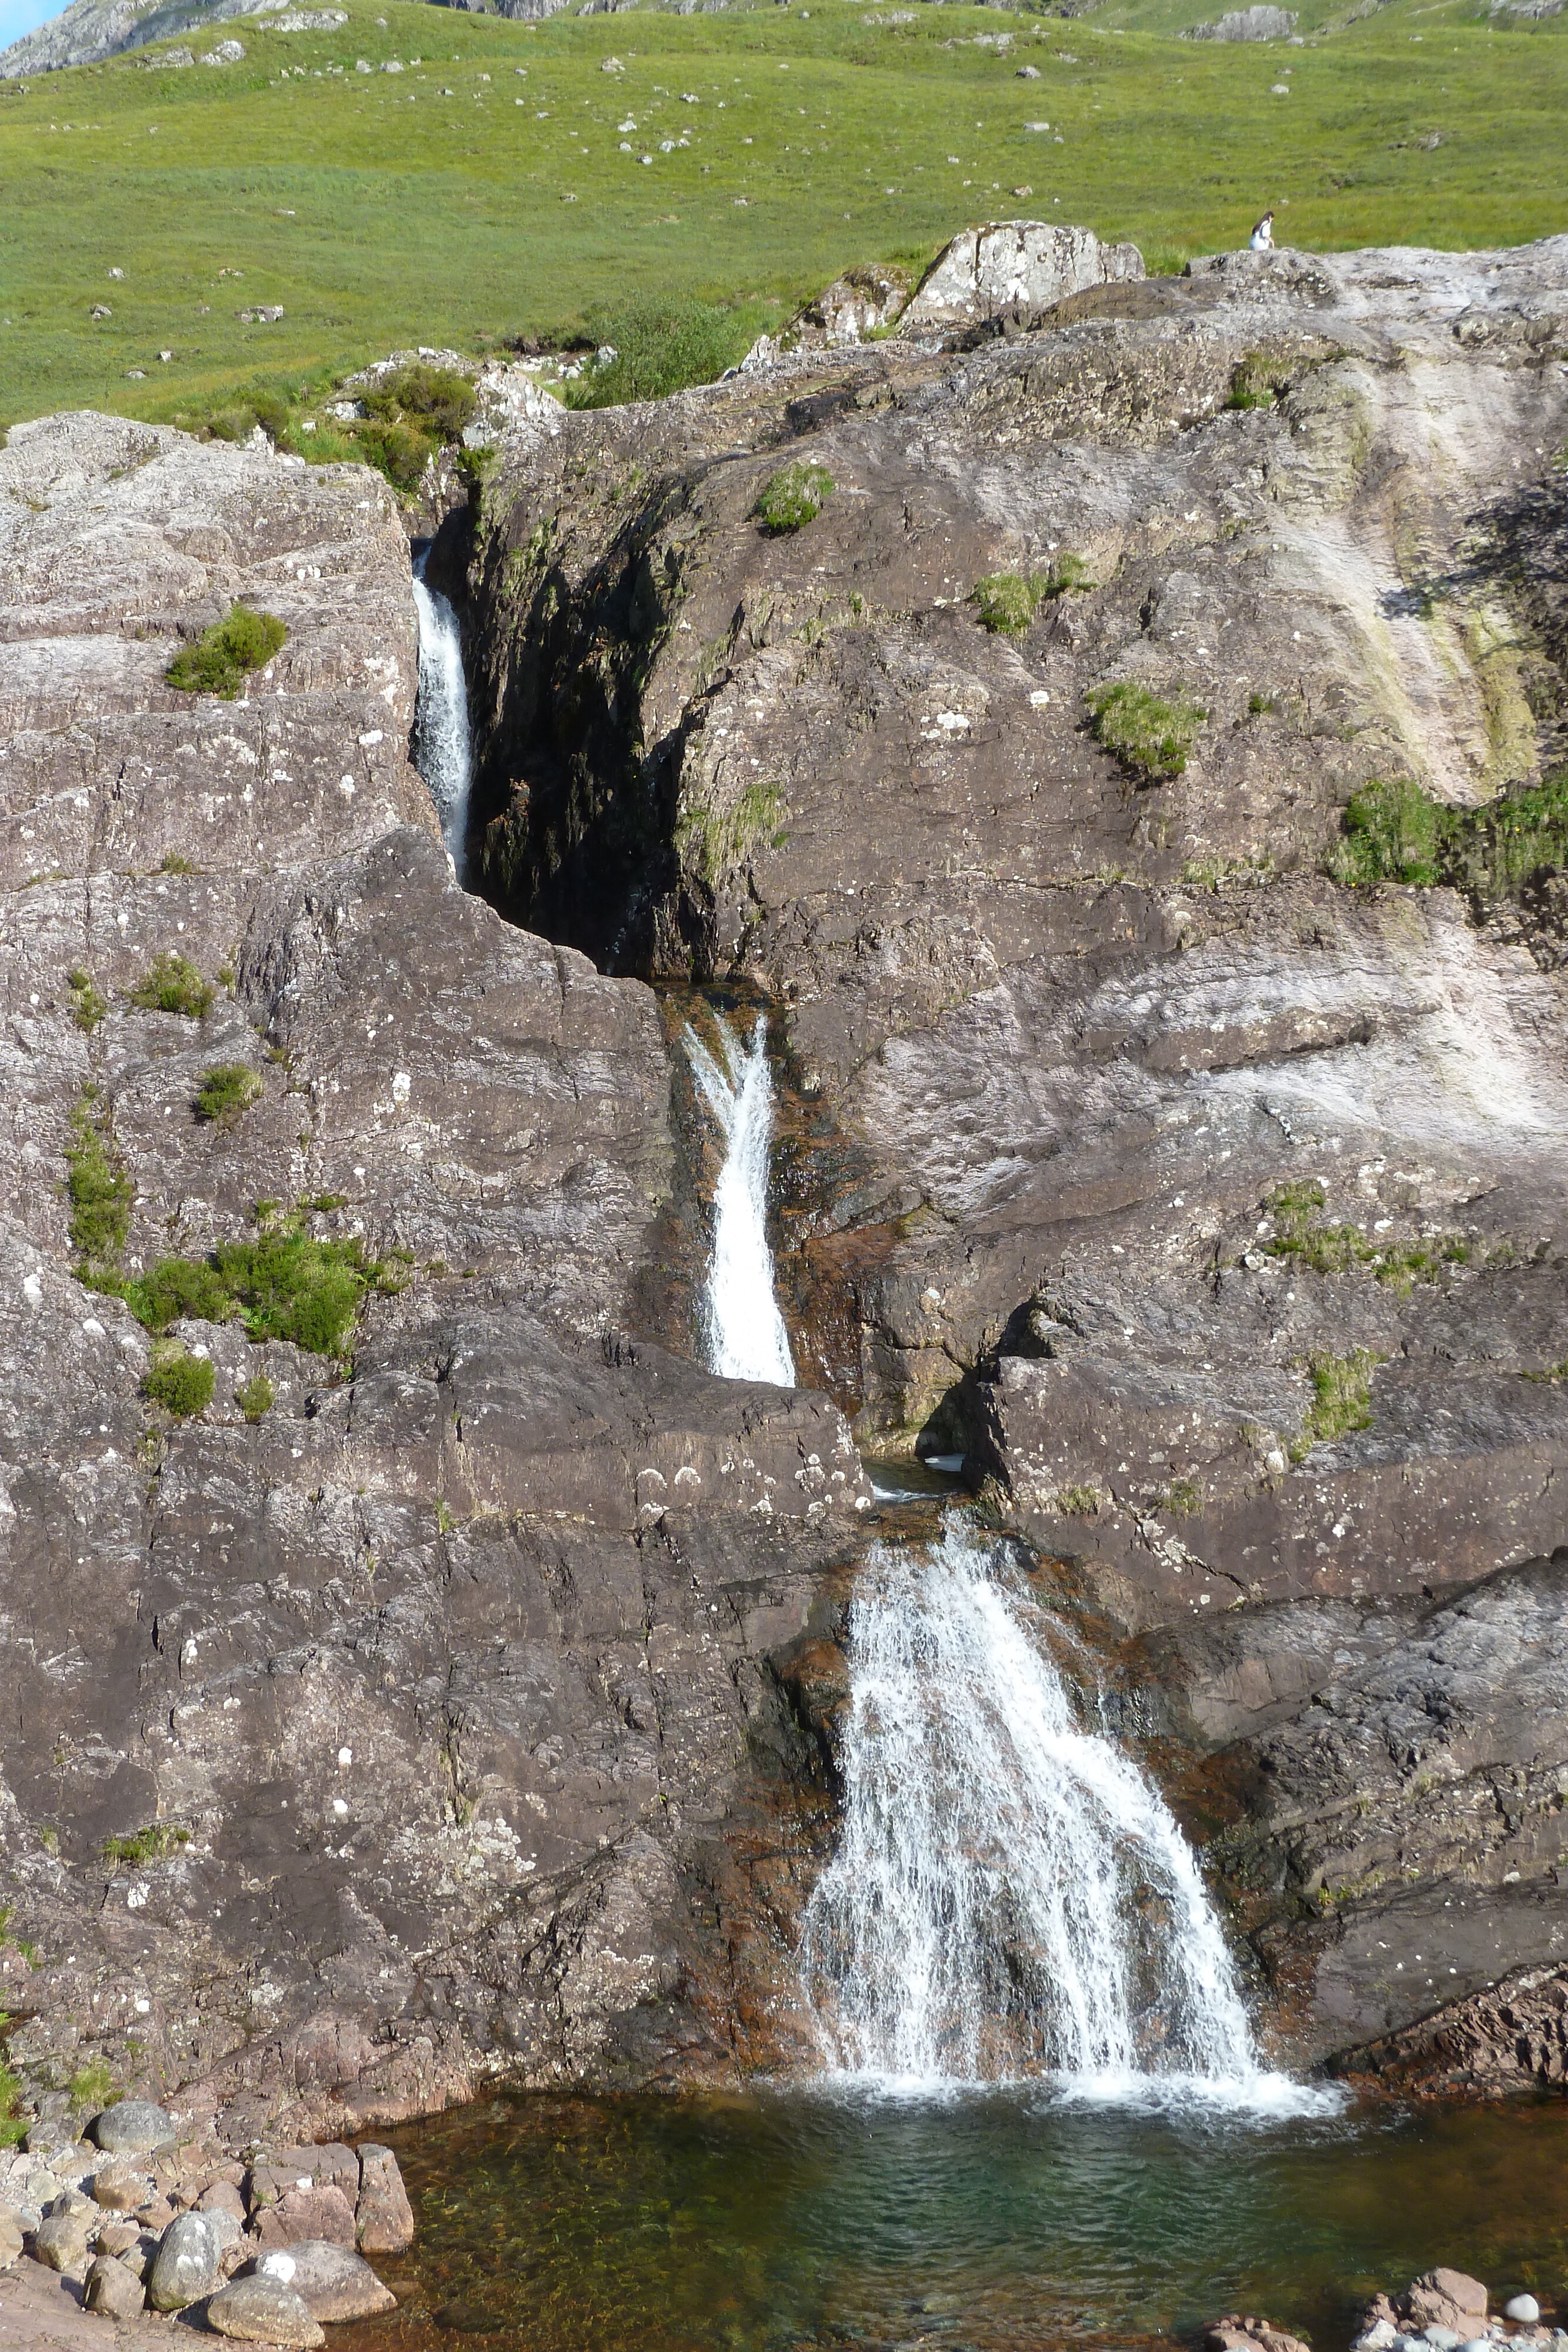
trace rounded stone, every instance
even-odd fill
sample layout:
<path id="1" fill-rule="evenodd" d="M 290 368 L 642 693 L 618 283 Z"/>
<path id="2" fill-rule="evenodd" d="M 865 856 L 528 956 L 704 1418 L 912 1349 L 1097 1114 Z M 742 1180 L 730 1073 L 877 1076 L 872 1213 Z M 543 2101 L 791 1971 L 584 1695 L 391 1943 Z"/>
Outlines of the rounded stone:
<path id="1" fill-rule="evenodd" d="M 1541 2315 L 1539 2303 L 1533 2295 L 1523 2294 L 1511 2298 L 1504 2306 L 1504 2316 L 1509 2320 L 1532 2326 L 1538 2322 Z"/>
<path id="2" fill-rule="evenodd" d="M 93 2178 L 92 2193 L 98 2204 L 112 2210 L 124 2213 L 133 2212 L 148 2200 L 151 2185 L 147 2178 L 117 2159 L 99 2168 Z"/>
<path id="3" fill-rule="evenodd" d="M 363 2258 L 342 2245 L 324 2240 L 304 2240 L 261 2255 L 255 2265 L 255 2275 L 288 2286 L 302 2298 L 317 2320 L 337 2323 L 382 2315 L 395 2308 L 396 2299 Z"/>
<path id="4" fill-rule="evenodd" d="M 167 2143 L 175 2137 L 174 2121 L 163 2108 L 149 2101 L 124 2100 L 100 2113 L 90 2128 L 99 2148 L 110 2153 L 141 2153 Z"/>
<path id="5" fill-rule="evenodd" d="M 88 2232 L 87 2217 L 77 2212 L 57 2210 L 42 2219 L 34 2235 L 34 2254 L 37 2263 L 62 2274 L 78 2268 L 86 2257 Z"/>
<path id="6" fill-rule="evenodd" d="M 165 2312 L 178 2311 L 213 2291 L 220 2282 L 219 2247 L 207 2216 L 193 2211 L 176 2216 L 164 2231 L 148 2281 L 148 2299 L 154 2308 Z"/>
<path id="7" fill-rule="evenodd" d="M 276 2279 L 253 2275 L 238 2279 L 213 2295 L 204 2309 L 207 2326 L 218 2334 L 239 2340 L 301 2348 L 301 2352 L 325 2344 L 324 2332 L 302 2297 L 290 2286 Z"/>

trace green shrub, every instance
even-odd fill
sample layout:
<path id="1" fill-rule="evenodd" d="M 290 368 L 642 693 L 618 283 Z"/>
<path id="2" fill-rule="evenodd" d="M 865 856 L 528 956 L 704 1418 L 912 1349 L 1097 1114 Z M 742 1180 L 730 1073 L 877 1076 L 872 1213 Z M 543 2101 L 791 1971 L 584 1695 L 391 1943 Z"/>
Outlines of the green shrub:
<path id="1" fill-rule="evenodd" d="M 244 1111 L 263 1091 L 262 1081 L 256 1072 L 242 1064 L 215 1065 L 204 1071 L 193 1104 L 196 1118 L 231 1130 L 236 1125 Z"/>
<path id="2" fill-rule="evenodd" d="M 106 1841 L 102 1849 L 104 1859 L 113 1864 L 140 1866 L 151 1861 L 165 1859 L 191 1843 L 191 1831 L 177 1824 L 158 1822 L 146 1825 L 133 1833 L 111 1837 Z"/>
<path id="3" fill-rule="evenodd" d="M 235 1391 L 235 1401 L 247 1423 L 258 1423 L 275 1402 L 275 1391 L 270 1380 L 264 1374 L 259 1373 L 251 1377 Z"/>
<path id="4" fill-rule="evenodd" d="M 138 1007 L 193 1019 L 203 1019 L 214 1002 L 214 990 L 187 959 L 174 951 L 162 951 L 154 957 L 153 963 L 130 993 L 130 1002 Z"/>
<path id="5" fill-rule="evenodd" d="M 1063 551 L 1053 558 L 1044 577 L 1042 593 L 1044 598 L 1053 600 L 1069 593 L 1090 592 L 1094 586 L 1086 560 L 1072 551 Z"/>
<path id="6" fill-rule="evenodd" d="M 85 2110 L 100 2110 L 111 2101 L 116 2088 L 115 2080 L 107 2063 L 100 2058 L 92 2061 L 79 2069 L 70 2079 L 68 2088 L 73 2104 Z"/>
<path id="7" fill-rule="evenodd" d="M 0 2147 L 16 2147 L 26 2136 L 30 2126 L 31 2117 L 22 2107 L 24 2084 L 6 2062 L 0 2060 Z M 7 2030 L 14 2021 L 5 2013 L 0 2011 L 0 2034 Z"/>
<path id="8" fill-rule="evenodd" d="M 1368 1349 L 1358 1349 L 1341 1358 L 1323 1353 L 1313 1357 L 1307 1365 L 1314 1395 L 1303 1421 L 1301 1434 L 1291 1450 L 1298 1461 L 1314 1446 L 1371 1424 L 1370 1384 L 1372 1372 L 1379 1360 Z"/>
<path id="9" fill-rule="evenodd" d="M 770 536 L 792 534 L 815 519 L 836 488 L 832 478 L 824 467 L 816 463 L 798 462 L 786 467 L 771 476 L 758 499 L 755 512 Z"/>
<path id="10" fill-rule="evenodd" d="M 67 975 L 70 1016 L 79 1030 L 89 1034 L 103 1018 L 108 1009 L 106 1001 L 96 986 L 89 973 L 83 967 L 75 967 Z"/>
<path id="11" fill-rule="evenodd" d="M 398 418 L 367 420 L 354 427 L 359 456 L 378 468 L 396 488 L 409 495 L 414 492 L 438 444 L 415 425 Z"/>
<path id="12" fill-rule="evenodd" d="M 119 1261 L 128 1237 L 132 1193 L 131 1181 L 114 1147 L 106 1112 L 96 1112 L 97 1089 L 86 1089 L 70 1116 L 70 1138 L 66 1148 L 68 1197 L 71 1204 L 70 1240 L 78 1260 L 78 1272 L 99 1270 Z"/>
<path id="13" fill-rule="evenodd" d="M 1206 709 L 1184 698 L 1168 703 L 1134 682 L 1124 681 L 1100 688 L 1089 696 L 1092 730 L 1097 740 L 1135 775 L 1148 782 L 1169 781 L 1184 773 L 1196 729 L 1207 716 Z"/>
<path id="14" fill-rule="evenodd" d="M 1248 410 L 1273 406 L 1281 386 L 1274 376 L 1266 355 L 1255 351 L 1246 353 L 1233 370 L 1227 406 L 1235 410 Z"/>
<path id="15" fill-rule="evenodd" d="M 165 1257 L 123 1285 L 123 1295 L 130 1310 L 149 1329 L 161 1335 L 178 1320 L 187 1318 L 220 1322 L 238 1312 L 237 1304 L 214 1269 L 204 1263 L 179 1257 Z"/>
<path id="16" fill-rule="evenodd" d="M 193 1356 L 182 1346 L 168 1344 L 155 1352 L 153 1362 L 141 1384 L 143 1396 L 180 1419 L 201 1415 L 211 1402 L 214 1386 L 214 1370 L 210 1360 Z"/>
<path id="17" fill-rule="evenodd" d="M 236 603 L 225 621 L 210 626 L 195 645 L 183 647 L 165 672 L 166 683 L 183 691 L 211 694 L 225 699 L 235 699 L 246 675 L 264 667 L 287 641 L 287 629 L 280 620 Z"/>
<path id="18" fill-rule="evenodd" d="M 159 870 L 162 875 L 186 877 L 193 875 L 195 869 L 190 861 L 181 855 L 170 852 L 161 861 Z"/>
<path id="19" fill-rule="evenodd" d="M 421 362 L 408 367 L 360 392 L 369 420 L 417 425 L 444 444 L 456 443 L 476 411 L 477 398 L 472 383 L 458 373 Z"/>
<path id="20" fill-rule="evenodd" d="M 239 1302 L 246 1328 L 252 1338 L 284 1339 L 311 1352 L 335 1356 L 341 1350 L 362 1298 L 381 1270 L 366 1265 L 362 1246 L 357 1240 L 319 1242 L 296 1230 L 269 1232 L 255 1242 L 228 1244 L 213 1253 L 215 1269 Z"/>
<path id="21" fill-rule="evenodd" d="M 1364 887 L 1386 880 L 1416 886 L 1434 886 L 1440 878 L 1441 824 L 1448 813 L 1431 801 L 1411 779 L 1403 778 L 1385 782 L 1375 780 L 1353 794 L 1342 815 L 1342 839 L 1328 861 L 1333 877 L 1350 887 Z"/>
<path id="22" fill-rule="evenodd" d="M 1040 584 L 1019 573 L 1000 572 L 977 580 L 969 596 L 987 632 L 1020 635 L 1031 625 L 1043 594 Z"/>
<path id="23" fill-rule="evenodd" d="M 759 305 L 752 304 L 733 309 L 692 299 L 675 301 L 649 299 L 593 314 L 590 322 L 596 344 L 614 348 L 615 358 L 602 365 L 590 363 L 580 379 L 565 387 L 568 404 L 575 408 L 596 408 L 656 399 L 692 385 L 713 382 L 739 362 L 764 323 Z"/>
<path id="24" fill-rule="evenodd" d="M 1568 868 L 1568 769 L 1552 772 L 1539 784 L 1505 794 L 1478 808 L 1453 808 L 1433 801 L 1412 780 L 1373 781 L 1354 794 L 1342 814 L 1342 836 L 1325 861 L 1332 877 L 1350 887 L 1389 882 L 1422 887 L 1446 884 L 1465 892 L 1479 908 L 1520 896 L 1546 874 Z"/>

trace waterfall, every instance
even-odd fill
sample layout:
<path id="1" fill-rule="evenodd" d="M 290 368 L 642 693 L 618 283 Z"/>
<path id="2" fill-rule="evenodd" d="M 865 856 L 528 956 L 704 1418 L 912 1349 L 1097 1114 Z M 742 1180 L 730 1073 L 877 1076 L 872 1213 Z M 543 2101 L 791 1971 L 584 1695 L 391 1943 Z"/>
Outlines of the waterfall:
<path id="1" fill-rule="evenodd" d="M 423 576 L 428 549 L 417 559 L 413 585 L 418 622 L 418 682 L 413 743 L 414 763 L 430 790 L 458 882 L 464 882 L 472 758 L 466 688 L 457 616 L 446 595 L 427 586 Z"/>
<path id="2" fill-rule="evenodd" d="M 708 1369 L 727 1377 L 794 1387 L 795 1370 L 786 1328 L 778 1305 L 766 1219 L 774 1096 L 766 1053 L 767 1019 L 758 1015 L 747 1048 L 721 1016 L 716 1023 L 721 1055 L 716 1058 L 688 1024 L 683 1039 L 698 1089 L 723 1133 L 726 1150 L 714 1200 L 714 1243 L 704 1302 Z"/>
<path id="3" fill-rule="evenodd" d="M 928 1550 L 877 1545 L 866 1559 L 850 1616 L 852 1699 L 841 1747 L 846 1795 L 841 1846 L 808 1903 L 800 1953 L 803 1986 L 831 2072 L 927 2087 L 1047 2075 L 1077 2095 L 1119 2099 L 1195 2095 L 1232 2105 L 1275 2107 L 1322 2099 L 1260 2067 L 1228 1952 L 1189 1849 L 1157 1790 L 1100 1730 L 1080 1727 L 1070 1694 L 1040 1639 L 1045 1625 L 1004 1545 L 982 1546 L 956 1517 Z"/>

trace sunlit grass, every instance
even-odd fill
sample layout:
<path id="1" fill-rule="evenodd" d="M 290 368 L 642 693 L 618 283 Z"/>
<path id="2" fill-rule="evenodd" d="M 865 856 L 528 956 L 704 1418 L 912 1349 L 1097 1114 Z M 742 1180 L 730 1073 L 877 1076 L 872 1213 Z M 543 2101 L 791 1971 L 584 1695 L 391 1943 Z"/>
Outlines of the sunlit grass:
<path id="1" fill-rule="evenodd" d="M 1458 0 L 1403 0 L 1301 47 L 1196 44 L 1139 27 L 1218 13 L 1181 0 L 1134 0 L 1072 22 L 994 9 L 915 7 L 910 26 L 880 24 L 843 0 L 683 17 L 651 11 L 525 24 L 395 0 L 350 0 L 350 22 L 335 33 L 279 35 L 240 21 L 246 58 L 232 67 L 152 71 L 146 51 L 0 91 L 0 421 L 82 404 L 155 416 L 268 383 L 287 394 L 400 345 L 482 350 L 517 333 L 559 336 L 632 297 L 690 297 L 783 311 L 855 261 L 921 263 L 962 224 L 1022 213 L 1091 224 L 1105 237 L 1134 237 L 1156 267 L 1240 242 L 1267 203 L 1281 241 L 1323 247 L 1399 242 L 1469 246 L 1519 241 L 1568 227 L 1568 16 L 1503 32 Z M 246 325 L 237 312 L 273 304 L 281 320 Z"/>

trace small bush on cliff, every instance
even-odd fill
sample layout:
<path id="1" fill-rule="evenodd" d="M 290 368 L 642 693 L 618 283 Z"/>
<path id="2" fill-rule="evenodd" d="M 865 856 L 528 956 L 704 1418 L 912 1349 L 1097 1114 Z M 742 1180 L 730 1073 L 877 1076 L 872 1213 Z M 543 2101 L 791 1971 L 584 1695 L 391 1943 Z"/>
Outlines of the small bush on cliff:
<path id="1" fill-rule="evenodd" d="M 1325 861 L 1331 877 L 1350 887 L 1390 882 L 1416 887 L 1449 886 L 1464 892 L 1479 908 L 1521 896 L 1549 873 L 1568 869 L 1568 769 L 1547 775 L 1539 785 L 1516 790 L 1478 808 L 1453 808 L 1433 801 L 1411 779 L 1375 780 L 1352 795 L 1342 815 L 1342 835 Z"/>
<path id="2" fill-rule="evenodd" d="M 1013 572 L 1000 572 L 986 576 L 975 583 L 969 600 L 976 607 L 978 617 L 988 632 L 1022 635 L 1031 625 L 1042 603 L 1093 588 L 1087 561 L 1070 551 L 1055 556 L 1046 572 L 1028 575 Z"/>
<path id="3" fill-rule="evenodd" d="M 1372 1420 L 1370 1399 L 1371 1375 L 1379 1359 L 1367 1349 L 1358 1349 L 1341 1358 L 1322 1353 L 1312 1358 L 1307 1367 L 1314 1393 L 1303 1421 L 1301 1433 L 1291 1448 L 1292 1460 L 1301 1460 L 1313 1447 L 1369 1425 Z"/>
<path id="4" fill-rule="evenodd" d="M 1207 716 L 1207 710 L 1183 698 L 1169 703 L 1133 681 L 1123 681 L 1102 687 L 1089 696 L 1092 732 L 1099 742 L 1116 756 L 1131 773 L 1148 782 L 1172 780 L 1184 773 L 1196 730 Z"/>
<path id="5" fill-rule="evenodd" d="M 235 699 L 246 675 L 264 667 L 285 644 L 287 632 L 280 619 L 235 603 L 226 619 L 208 628 L 195 645 L 183 647 L 165 672 L 166 683 L 182 691 L 210 694 L 225 699 Z"/>
<path id="6" fill-rule="evenodd" d="M 106 1001 L 85 968 L 76 967 L 67 976 L 70 1017 L 78 1029 L 89 1034 L 101 1022 L 108 1009 Z"/>
<path id="7" fill-rule="evenodd" d="M 68 1170 L 67 1191 L 71 1208 L 70 1238 L 84 1279 L 113 1267 L 123 1251 L 129 1230 L 133 1186 L 114 1146 L 106 1108 L 100 1108 L 97 1088 L 89 1087 L 71 1113 L 66 1156 Z"/>
<path id="8" fill-rule="evenodd" d="M 140 1866 L 151 1861 L 166 1859 L 191 1843 L 191 1831 L 177 1824 L 159 1822 L 149 1824 L 131 1833 L 111 1837 L 104 1843 L 103 1858 L 112 1864 Z"/>
<path id="9" fill-rule="evenodd" d="M 215 1322 L 226 1320 L 237 1311 L 236 1302 L 214 1269 L 204 1263 L 179 1257 L 165 1257 L 122 1285 L 126 1304 L 145 1328 L 158 1334 L 166 1331 L 177 1320 L 188 1318 Z"/>
<path id="10" fill-rule="evenodd" d="M 215 1065 L 204 1071 L 193 1104 L 196 1118 L 228 1130 L 235 1127 L 246 1109 L 263 1091 L 262 1081 L 256 1072 L 242 1064 Z"/>
<path id="11" fill-rule="evenodd" d="M 254 1425 L 263 1418 L 275 1401 L 275 1391 L 270 1380 L 264 1374 L 256 1374 L 239 1386 L 235 1392 L 235 1400 L 247 1423 Z"/>
<path id="12" fill-rule="evenodd" d="M 1342 839 L 1328 861 L 1333 877 L 1350 887 L 1364 887 L 1383 881 L 1430 887 L 1440 878 L 1440 840 L 1442 811 L 1407 777 L 1387 782 L 1375 781 L 1352 795 L 1342 815 Z"/>
<path id="13" fill-rule="evenodd" d="M 130 992 L 130 1002 L 140 1008 L 198 1020 L 204 1017 L 214 1000 L 214 990 L 187 959 L 176 952 L 161 950 L 143 977 Z"/>
<path id="14" fill-rule="evenodd" d="M 768 535 L 779 536 L 794 533 L 814 520 L 837 486 L 825 467 L 814 463 L 794 463 L 775 473 L 765 485 L 757 501 L 756 513 Z"/>
<path id="15" fill-rule="evenodd" d="M 369 419 L 413 425 L 442 443 L 456 443 L 476 411 L 477 400 L 473 384 L 457 372 L 421 363 L 405 368 L 362 391 L 361 396 Z"/>
<path id="16" fill-rule="evenodd" d="M 969 597 L 984 627 L 991 634 L 1023 635 L 1032 624 L 1042 596 L 1039 583 L 1019 573 L 1000 572 L 977 580 Z"/>
<path id="17" fill-rule="evenodd" d="M 141 1392 L 148 1401 L 158 1404 L 179 1419 L 200 1415 L 211 1402 L 214 1386 L 214 1372 L 211 1360 L 192 1355 L 182 1346 L 172 1344 L 155 1351 L 153 1360 L 141 1383 Z"/>

